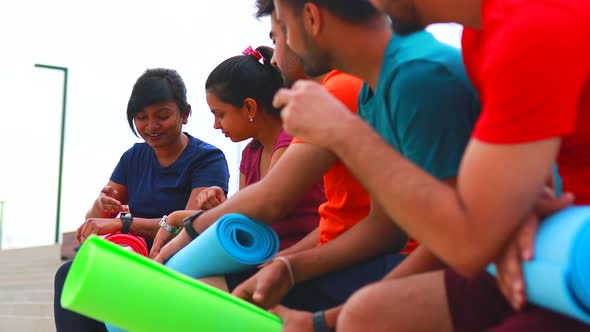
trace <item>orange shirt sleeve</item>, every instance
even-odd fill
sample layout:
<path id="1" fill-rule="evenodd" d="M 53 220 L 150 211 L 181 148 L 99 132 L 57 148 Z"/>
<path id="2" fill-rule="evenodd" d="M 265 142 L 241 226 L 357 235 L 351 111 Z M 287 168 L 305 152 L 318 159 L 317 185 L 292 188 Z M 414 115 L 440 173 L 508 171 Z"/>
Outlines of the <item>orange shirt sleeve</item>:
<path id="1" fill-rule="evenodd" d="M 358 109 L 358 95 L 363 83 L 362 80 L 354 76 L 334 70 L 328 74 L 322 83 L 323 88 L 330 93 L 345 105 L 352 113 L 357 113 Z M 300 143 L 304 141 L 295 137 L 291 143 Z"/>

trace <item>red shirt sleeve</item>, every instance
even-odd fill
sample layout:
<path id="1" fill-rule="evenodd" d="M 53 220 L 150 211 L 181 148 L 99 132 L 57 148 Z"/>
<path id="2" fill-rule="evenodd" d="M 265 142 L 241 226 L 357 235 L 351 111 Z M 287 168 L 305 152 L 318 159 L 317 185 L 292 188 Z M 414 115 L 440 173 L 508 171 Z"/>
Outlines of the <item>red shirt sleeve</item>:
<path id="1" fill-rule="evenodd" d="M 502 19 L 484 21 L 484 31 L 480 34 L 482 48 L 479 53 L 481 57 L 478 70 L 477 79 L 483 104 L 483 110 L 474 132 L 474 137 L 482 141 L 493 143 L 518 143 L 571 134 L 575 131 L 577 110 L 587 71 L 581 71 L 580 65 L 589 62 L 588 43 L 582 41 L 589 37 L 584 21 L 568 10 L 552 5 L 531 2 L 527 5 L 522 5 Z"/>

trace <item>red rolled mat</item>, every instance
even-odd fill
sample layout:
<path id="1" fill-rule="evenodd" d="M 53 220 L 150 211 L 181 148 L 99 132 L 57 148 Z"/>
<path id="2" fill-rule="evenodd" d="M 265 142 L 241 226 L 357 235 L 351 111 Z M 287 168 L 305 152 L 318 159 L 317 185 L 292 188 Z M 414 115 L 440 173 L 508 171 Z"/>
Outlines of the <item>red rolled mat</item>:
<path id="1" fill-rule="evenodd" d="M 148 258 L 149 252 L 148 254 L 147 244 L 144 238 L 130 234 L 114 233 L 115 234 L 110 234 L 105 237 L 105 239 L 110 241 L 116 244 L 121 245 L 127 246 L 134 252 L 144 256 Z"/>

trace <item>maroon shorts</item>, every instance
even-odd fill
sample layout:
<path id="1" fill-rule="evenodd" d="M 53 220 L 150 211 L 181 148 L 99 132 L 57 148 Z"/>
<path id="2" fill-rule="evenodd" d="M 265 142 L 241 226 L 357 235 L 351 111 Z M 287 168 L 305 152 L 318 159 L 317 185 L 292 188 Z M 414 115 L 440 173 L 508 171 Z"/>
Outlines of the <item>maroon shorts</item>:
<path id="1" fill-rule="evenodd" d="M 494 278 L 485 272 L 472 279 L 463 278 L 448 268 L 445 272 L 445 283 L 449 308 L 454 329 L 457 332 L 477 332 L 481 331 L 494 332 L 524 332 L 528 331 L 541 332 L 566 331 L 571 332 L 590 332 L 590 326 L 568 317 L 531 305 L 527 306 L 522 312 L 515 312 L 504 298 L 499 289 Z"/>

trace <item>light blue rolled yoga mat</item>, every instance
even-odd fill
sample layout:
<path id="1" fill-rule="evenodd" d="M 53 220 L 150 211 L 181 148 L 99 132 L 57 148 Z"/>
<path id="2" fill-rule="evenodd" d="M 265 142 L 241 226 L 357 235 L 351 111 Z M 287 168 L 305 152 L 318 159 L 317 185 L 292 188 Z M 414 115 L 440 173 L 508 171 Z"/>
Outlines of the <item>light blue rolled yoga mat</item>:
<path id="1" fill-rule="evenodd" d="M 540 226 L 535 240 L 534 259 L 523 265 L 527 296 L 530 302 L 590 324 L 590 206 L 577 206 L 568 208 L 553 215 L 544 220 Z M 492 265 L 488 270 L 495 275 L 495 270 Z"/>
<path id="2" fill-rule="evenodd" d="M 216 223 L 212 225 L 188 245 L 177 253 L 165 263 L 167 267 L 194 278 L 198 278 L 219 275 L 242 271 L 253 268 L 271 259 L 277 253 L 279 246 L 279 239 L 275 232 L 267 225 L 251 219 L 241 214 L 229 214 L 220 218 Z M 125 331 L 110 324 L 105 324 L 110 332 Z M 142 319 L 139 315 L 136 319 Z M 220 312 L 220 317 L 224 316 Z M 199 325 L 194 327 L 198 329 Z"/>
<path id="3" fill-rule="evenodd" d="M 267 225 L 253 220 L 243 215 L 234 213 L 223 216 L 196 239 L 168 260 L 165 265 L 174 270 L 195 278 L 199 278 L 225 274 L 247 270 L 257 266 L 273 258 L 279 247 L 279 240 L 277 234 Z"/>

